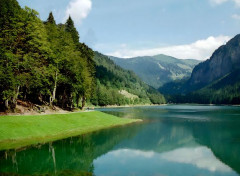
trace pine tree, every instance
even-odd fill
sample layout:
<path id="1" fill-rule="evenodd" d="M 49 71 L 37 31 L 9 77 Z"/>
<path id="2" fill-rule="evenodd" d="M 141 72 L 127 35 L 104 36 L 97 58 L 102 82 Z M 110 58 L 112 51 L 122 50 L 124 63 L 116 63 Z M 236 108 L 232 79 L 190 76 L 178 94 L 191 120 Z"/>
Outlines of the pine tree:
<path id="1" fill-rule="evenodd" d="M 75 44 L 78 44 L 80 39 L 79 34 L 77 30 L 74 25 L 74 23 L 71 17 L 69 15 L 69 17 L 65 25 L 65 29 L 67 33 L 68 32 L 71 34 L 72 38 L 73 39 Z"/>
<path id="2" fill-rule="evenodd" d="M 50 44 L 51 54 L 49 55 L 48 66 L 47 68 L 49 75 L 50 78 L 48 90 L 49 98 L 49 102 L 50 106 L 53 106 L 53 104 L 56 99 L 56 93 L 59 81 L 58 79 L 60 75 L 60 70 L 62 66 L 63 63 L 62 62 L 63 58 L 62 53 L 63 49 L 61 47 L 61 41 L 63 33 L 62 35 L 60 31 L 60 30 L 56 24 L 52 12 L 50 12 L 49 16 L 45 25 L 48 37 L 48 41 Z"/>
<path id="3" fill-rule="evenodd" d="M 47 20 L 47 23 L 53 24 L 56 25 L 56 24 L 52 11 L 51 13 L 50 11 L 49 16 Z"/>

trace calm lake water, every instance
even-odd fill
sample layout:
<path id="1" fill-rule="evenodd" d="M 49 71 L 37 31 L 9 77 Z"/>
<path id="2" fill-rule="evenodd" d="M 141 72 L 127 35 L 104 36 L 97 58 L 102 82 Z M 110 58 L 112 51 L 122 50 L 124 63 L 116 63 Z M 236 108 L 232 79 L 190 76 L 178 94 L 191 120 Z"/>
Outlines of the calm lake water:
<path id="1" fill-rule="evenodd" d="M 115 128 L 101 131 L 86 135 L 62 140 L 42 145 L 30 147 L 26 149 L 6 151 L 0 152 L 0 173 L 12 175 L 85 175 L 108 176 L 179 176 L 235 176 L 240 175 L 240 107 L 222 106 L 177 105 L 169 105 L 166 106 L 123 108 L 101 109 L 101 111 L 124 118 L 140 118 L 144 120 L 144 123 Z"/>

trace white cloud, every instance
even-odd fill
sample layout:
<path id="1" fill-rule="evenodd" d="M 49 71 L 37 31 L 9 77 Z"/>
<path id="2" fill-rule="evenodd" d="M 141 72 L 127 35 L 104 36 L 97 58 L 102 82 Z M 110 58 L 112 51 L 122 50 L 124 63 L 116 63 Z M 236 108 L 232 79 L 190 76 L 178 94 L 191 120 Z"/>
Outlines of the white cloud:
<path id="1" fill-rule="evenodd" d="M 65 16 L 63 20 L 63 24 L 69 16 L 70 15 L 76 24 L 81 24 L 82 20 L 87 17 L 92 7 L 92 3 L 91 0 L 72 0 L 68 5 L 66 10 L 65 12 Z"/>
<path id="2" fill-rule="evenodd" d="M 230 1 L 234 2 L 237 7 L 240 7 L 240 0 L 210 0 L 211 3 L 219 5 L 220 4 Z"/>
<path id="3" fill-rule="evenodd" d="M 162 154 L 162 158 L 173 162 L 189 164 L 195 165 L 197 167 L 202 169 L 206 169 L 212 172 L 218 171 L 225 172 L 230 172 L 231 170 L 232 169 L 217 159 L 213 154 L 210 149 L 209 149 L 205 147 L 198 147 L 196 148 L 182 148 L 174 150 L 173 151 Z"/>
<path id="4" fill-rule="evenodd" d="M 209 58 L 216 49 L 227 42 L 231 38 L 228 36 L 221 36 L 215 37 L 211 36 L 206 39 L 200 40 L 199 40 L 193 43 L 184 45 L 177 45 L 173 46 L 161 47 L 149 49 L 133 50 L 126 47 L 123 48 L 121 47 L 116 51 L 106 54 L 112 56 L 126 58 L 141 56 L 151 56 L 159 54 L 163 54 L 167 55 L 181 59 L 193 59 L 204 60 Z"/>
<path id="5" fill-rule="evenodd" d="M 240 20 L 240 15 L 236 14 L 233 14 L 232 17 L 233 19 Z"/>
<path id="6" fill-rule="evenodd" d="M 229 0 L 209 0 L 214 4 L 221 4 L 228 1 Z"/>
<path id="7" fill-rule="evenodd" d="M 143 151 L 139 150 L 123 149 L 119 149 L 121 150 L 117 150 L 113 152 L 110 153 L 115 157 L 118 157 L 126 155 L 127 157 L 128 155 L 128 158 L 142 157 L 147 158 L 152 158 L 154 156 L 154 152 L 152 151 Z"/>
<path id="8" fill-rule="evenodd" d="M 194 148 L 179 148 L 171 151 L 160 153 L 152 151 L 145 151 L 133 149 L 121 149 L 109 152 L 105 155 L 98 158 L 94 161 L 94 165 L 98 166 L 96 172 L 97 173 L 98 168 L 103 168 L 110 165 L 113 164 L 120 167 L 113 167 L 114 172 L 120 173 L 120 175 L 130 175 L 126 173 L 128 171 L 127 169 L 125 173 L 121 168 L 131 168 L 131 170 L 138 169 L 134 175 L 145 175 L 142 173 L 137 173 L 143 171 L 138 166 L 145 166 L 144 172 L 150 175 L 156 175 L 152 173 L 155 173 L 159 171 L 162 172 L 167 172 L 171 173 L 172 168 L 175 172 L 182 170 L 183 168 L 187 168 L 191 165 L 205 171 L 220 173 L 229 173 L 233 173 L 233 170 L 228 166 L 222 162 L 217 158 L 215 156 L 212 151 L 208 148 L 204 146 L 199 146 Z M 112 175 L 108 173 L 112 173 L 112 169 L 104 171 L 106 172 L 101 175 Z M 168 166 L 171 166 L 171 169 L 169 170 Z M 212 173 L 205 175 L 212 175 Z M 176 165 L 177 163 L 182 165 Z M 182 168 L 179 170 L 177 169 Z M 214 175 L 218 174 L 213 174 Z"/>

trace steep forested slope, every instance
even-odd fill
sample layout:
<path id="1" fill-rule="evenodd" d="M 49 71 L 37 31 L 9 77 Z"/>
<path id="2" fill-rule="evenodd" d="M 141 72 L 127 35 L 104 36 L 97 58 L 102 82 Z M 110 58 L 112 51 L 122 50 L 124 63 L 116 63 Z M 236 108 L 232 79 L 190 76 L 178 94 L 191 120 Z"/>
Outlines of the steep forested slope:
<path id="1" fill-rule="evenodd" d="M 95 52 L 94 59 L 96 63 L 96 70 L 97 88 L 97 92 L 95 98 L 91 101 L 95 104 L 104 105 L 108 105 L 108 104 L 112 105 L 135 104 L 142 104 L 149 103 L 158 104 L 165 103 L 165 100 L 163 96 L 153 88 L 152 88 L 144 83 L 131 71 L 125 70 L 115 64 L 109 57 L 99 53 Z"/>

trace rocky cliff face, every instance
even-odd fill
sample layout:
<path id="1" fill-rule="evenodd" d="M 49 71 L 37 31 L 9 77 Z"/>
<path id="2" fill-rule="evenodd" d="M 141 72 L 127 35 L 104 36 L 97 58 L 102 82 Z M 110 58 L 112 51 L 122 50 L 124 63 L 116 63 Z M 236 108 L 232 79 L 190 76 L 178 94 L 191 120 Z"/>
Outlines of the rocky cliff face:
<path id="1" fill-rule="evenodd" d="M 240 68 L 240 34 L 231 39 L 226 45 L 222 46 L 215 51 L 209 60 L 206 61 L 201 63 L 194 68 L 191 77 L 189 81 L 190 85 L 194 85 L 198 84 L 203 86 L 208 84 L 218 79 L 235 70 L 239 68 Z"/>

